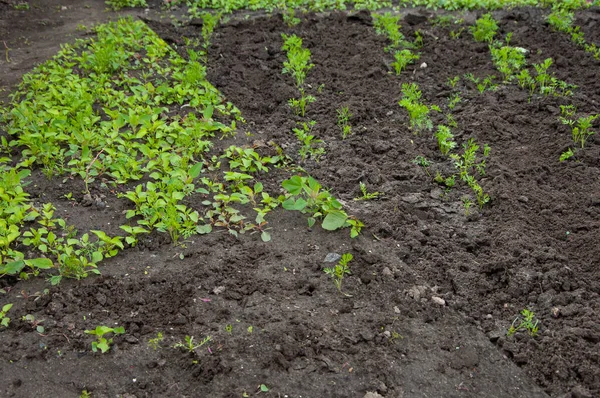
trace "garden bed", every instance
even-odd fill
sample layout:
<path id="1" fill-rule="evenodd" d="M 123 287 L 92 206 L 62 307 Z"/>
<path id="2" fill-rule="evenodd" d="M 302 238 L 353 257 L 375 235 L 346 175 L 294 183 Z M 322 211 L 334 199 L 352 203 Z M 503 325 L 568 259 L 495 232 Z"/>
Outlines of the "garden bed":
<path id="1" fill-rule="evenodd" d="M 468 29 L 482 13 L 452 14 L 445 20 L 429 10 L 403 10 L 400 33 L 411 42 L 421 35 L 420 58 L 396 75 L 388 37 L 377 33 L 370 13 L 363 11 L 298 14 L 300 23 L 291 27 L 280 14 L 237 15 L 215 27 L 205 60 L 206 78 L 221 95 L 214 103 L 214 119 L 190 90 L 185 101 L 169 103 L 157 119 L 184 123 L 190 112 L 206 123 L 219 121 L 208 152 L 195 155 L 203 172 L 187 171 L 198 188 L 198 177 L 220 179 L 223 171 L 231 171 L 228 157 L 219 168 L 212 156 L 221 156 L 231 145 L 254 149 L 261 157 L 278 158 L 267 165 L 269 172 L 247 171 L 273 198 L 290 193 L 285 184 L 294 175 L 313 177 L 337 198 L 349 220 L 360 220 L 366 227 L 353 239 L 349 227 L 326 231 L 318 217 L 314 226 L 307 227 L 307 215 L 278 206 L 264 217 L 269 223 L 243 232 L 229 219 L 226 229 L 209 220 L 211 195 L 198 190 L 181 202 L 200 214 L 213 231 L 179 238 L 157 227 L 97 266 L 103 275 L 77 280 L 64 278 L 54 287 L 39 277 L 24 281 L 10 275 L 0 279 L 0 304 L 12 303 L 10 327 L 1 329 L 0 370 L 6 381 L 0 391 L 7 396 L 76 396 L 86 389 L 94 396 L 216 396 L 362 397 L 370 391 L 386 397 L 453 396 L 536 397 L 591 397 L 600 394 L 600 322 L 599 230 L 600 208 L 600 139 L 592 134 L 582 149 L 573 144 L 571 129 L 560 121 L 565 105 L 576 105 L 576 117 L 597 114 L 600 101 L 599 61 L 544 22 L 549 10 L 526 8 L 492 13 L 499 26 L 497 40 L 513 32 L 509 45 L 526 49 L 528 66 L 553 58 L 550 75 L 573 86 L 572 95 L 545 95 L 503 82 L 486 43 L 476 42 Z M 36 207 L 53 202 L 56 214 L 79 231 L 101 230 L 110 236 L 125 235 L 120 225 L 136 225 L 144 213 L 128 214 L 135 206 L 124 194 L 153 179 L 147 176 L 113 185 L 114 175 L 89 177 L 96 162 L 86 162 L 83 177 L 63 178 L 47 165 L 33 165 L 26 189 Z M 178 27 L 156 19 L 145 22 L 176 51 L 169 58 L 182 67 L 184 78 L 169 70 L 148 80 L 158 87 L 161 80 L 190 83 L 190 50 L 200 51 L 206 20 Z M 472 173 L 490 199 L 479 208 L 474 191 L 459 178 L 454 159 L 442 153 L 434 134 L 438 126 L 453 123 L 454 153 L 460 155 L 471 137 L 478 146 L 477 161 L 485 160 L 485 173 Z M 302 47 L 310 50 L 312 66 L 301 88 L 315 99 L 300 117 L 287 103 L 299 93 L 292 76 L 281 71 L 287 59 L 281 33 L 302 37 Z M 407 111 L 399 105 L 408 83 L 417 83 L 423 104 L 439 106 L 429 114 L 433 129 L 413 129 Z M 92 353 L 90 331 L 100 325 L 125 327 L 106 354 Z M 315 120 L 311 131 L 325 151 L 317 160 L 299 155 L 302 146 L 292 129 Z M 323 269 L 336 264 L 324 261 L 334 253 L 354 255 L 340 291 Z M 519 326 L 524 308 L 532 311 L 540 329 L 532 336 L 525 328 L 509 334 L 510 325 Z M 481 91 L 465 74 L 481 79 L 493 74 L 492 86 Z M 339 115 L 347 106 L 351 131 L 344 139 Z M 198 349 L 172 348 L 192 335 Z M 578 21 L 593 21 L 597 10 L 578 11 Z M 456 185 L 433 181 L 438 172 L 444 179 L 456 173 Z M 242 203 L 240 211 L 254 222 L 251 203 Z M 93 152 L 100 163 L 106 154 L 100 145 Z M 145 45 L 130 60 L 143 62 Z M 558 161 L 569 148 L 575 152 L 569 160 Z M 44 333 L 37 332 L 35 320 L 43 320 Z M 112 115 L 93 109 L 106 122 Z M 127 72 L 138 78 L 146 68 Z M 203 82 L 196 90 L 210 90 Z M 82 67 L 75 73 L 90 76 Z"/>

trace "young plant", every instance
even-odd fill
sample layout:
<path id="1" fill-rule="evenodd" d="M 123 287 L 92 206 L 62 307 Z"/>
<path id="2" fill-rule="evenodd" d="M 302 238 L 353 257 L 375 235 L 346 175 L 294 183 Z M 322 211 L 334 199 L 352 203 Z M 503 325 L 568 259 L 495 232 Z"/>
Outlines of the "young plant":
<path id="1" fill-rule="evenodd" d="M 448 99 L 448 108 L 452 111 L 461 100 L 460 94 L 458 93 L 453 93 Z"/>
<path id="2" fill-rule="evenodd" d="M 462 200 L 463 207 L 465 211 L 465 215 L 468 216 L 470 213 L 470 208 L 472 207 L 473 203 L 468 197 L 463 197 Z"/>
<path id="3" fill-rule="evenodd" d="M 560 155 L 559 161 L 562 162 L 567 160 L 574 156 L 574 153 L 572 149 L 570 148 L 568 148 L 568 150 L 564 152 Z"/>
<path id="4" fill-rule="evenodd" d="M 326 190 L 322 190 L 322 186 L 312 177 L 293 176 L 290 179 L 283 181 L 282 186 L 288 193 L 285 197 L 281 198 L 283 208 L 287 210 L 295 210 L 309 215 L 308 222 L 309 228 L 313 226 L 317 220 L 322 219 L 322 228 L 331 231 L 346 227 L 351 227 L 351 238 L 358 236 L 363 225 L 360 221 L 347 215 L 343 208 L 341 203 L 336 199 Z"/>
<path id="5" fill-rule="evenodd" d="M 412 44 L 406 41 L 405 36 L 400 31 L 399 21 L 401 17 L 399 15 L 393 16 L 390 12 L 386 12 L 384 15 L 376 14 L 372 14 L 374 26 L 377 34 L 384 35 L 393 43 L 385 48 L 387 52 L 401 47 L 412 47 Z"/>
<path id="6" fill-rule="evenodd" d="M 11 320 L 12 319 L 7 316 L 8 311 L 12 308 L 13 304 L 9 303 L 10 304 L 5 304 L 0 311 L 0 326 L 6 327 L 7 329 L 9 325 Z"/>
<path id="7" fill-rule="evenodd" d="M 424 169 L 428 176 L 431 176 L 428 169 L 431 164 L 431 162 L 424 157 L 419 155 L 411 162 L 417 165 L 422 167 Z"/>
<path id="8" fill-rule="evenodd" d="M 448 79 L 447 83 L 449 87 L 453 89 L 456 88 L 457 85 L 460 79 L 460 77 L 459 76 L 455 76 L 452 78 L 448 78 Z"/>
<path id="9" fill-rule="evenodd" d="M 477 20 L 475 25 L 470 27 L 470 30 L 473 35 L 474 39 L 479 42 L 484 42 L 491 43 L 498 29 L 498 25 L 490 13 L 487 13 Z"/>
<path id="10" fill-rule="evenodd" d="M 402 49 L 404 50 L 395 51 L 394 55 L 395 61 L 391 64 L 394 68 L 397 76 L 410 64 L 414 63 L 414 61 L 419 59 L 421 55 L 412 53 L 410 49 Z"/>
<path id="11" fill-rule="evenodd" d="M 519 331 L 524 330 L 528 332 L 531 337 L 535 337 L 539 330 L 539 320 L 535 320 L 535 313 L 527 309 L 523 309 L 521 312 L 521 316 L 517 316 L 511 325 L 507 333 L 507 336 L 510 337 Z"/>
<path id="12" fill-rule="evenodd" d="M 296 82 L 296 87 L 301 88 L 303 87 L 307 72 L 314 67 L 314 64 L 310 63 L 311 53 L 309 49 L 302 47 L 302 39 L 295 35 L 290 35 L 282 34 L 282 38 L 284 39 L 284 43 L 282 49 L 287 52 L 287 59 L 284 63 L 283 73 L 285 74 L 289 73 L 293 76 Z"/>
<path id="13" fill-rule="evenodd" d="M 353 255 L 349 253 L 345 253 L 339 261 L 334 267 L 328 268 L 324 268 L 324 271 L 327 275 L 331 276 L 338 291 L 346 296 L 351 296 L 342 292 L 342 282 L 345 275 L 351 274 L 349 264 L 353 259 Z"/>
<path id="14" fill-rule="evenodd" d="M 352 112 L 351 114 L 347 105 L 337 109 L 337 125 L 341 128 L 342 132 L 342 138 L 345 139 L 351 132 L 351 125 L 349 124 L 349 120 L 352 116 Z"/>
<path id="15" fill-rule="evenodd" d="M 581 148 L 584 148 L 586 142 L 589 137 L 595 134 L 595 132 L 591 130 L 592 124 L 600 115 L 596 114 L 585 117 L 580 117 L 572 128 L 572 138 L 575 144 L 581 144 Z"/>
<path id="16" fill-rule="evenodd" d="M 197 349 L 208 343 L 213 338 L 210 336 L 208 336 L 204 339 L 198 344 L 194 344 L 194 337 L 192 336 L 187 336 L 186 334 L 185 338 L 185 342 L 181 342 L 181 341 L 174 344 L 173 348 L 180 348 L 188 350 L 189 352 L 193 352 Z"/>
<path id="17" fill-rule="evenodd" d="M 370 193 L 368 192 L 366 184 L 365 184 L 361 181 L 359 185 L 362 195 L 361 197 L 354 198 L 355 201 L 368 200 L 375 199 L 382 195 L 384 195 L 380 192 L 374 192 Z"/>
<path id="18" fill-rule="evenodd" d="M 292 27 L 299 24 L 301 20 L 295 16 L 295 11 L 293 7 L 287 7 L 282 13 L 283 18 L 284 22 L 289 26 L 287 27 Z"/>
<path id="19" fill-rule="evenodd" d="M 525 54 L 526 50 L 520 47 L 513 47 L 508 45 L 505 45 L 501 42 L 496 42 L 490 46 L 490 50 L 495 67 L 502 73 L 505 82 L 510 82 L 519 74 L 521 70 L 526 64 Z"/>
<path id="20" fill-rule="evenodd" d="M 443 155 L 448 155 L 452 149 L 456 148 L 456 142 L 452 140 L 454 137 L 449 128 L 443 125 L 439 125 L 435 134 L 440 150 Z"/>
<path id="21" fill-rule="evenodd" d="M 153 338 L 148 340 L 148 346 L 152 348 L 152 349 L 156 351 L 159 348 L 161 348 L 160 344 L 164 339 L 162 332 L 158 332 L 157 337 Z"/>
<path id="22" fill-rule="evenodd" d="M 115 336 L 120 335 L 125 333 L 125 329 L 122 327 L 111 328 L 106 326 L 98 326 L 93 330 L 85 330 L 84 333 L 96 336 L 96 341 L 91 343 L 93 352 L 101 351 L 101 353 L 105 353 L 109 350 L 111 345 L 113 341 L 112 337 L 108 339 L 104 336 L 108 334 L 112 334 Z"/>
<path id="23" fill-rule="evenodd" d="M 311 134 L 313 128 L 316 123 L 315 121 L 311 121 L 308 123 L 302 123 L 300 128 L 294 128 L 293 131 L 301 144 L 299 151 L 300 156 L 303 161 L 309 157 L 314 159 L 317 161 L 325 153 L 325 149 L 322 147 L 323 141 L 317 138 Z"/>
<path id="24" fill-rule="evenodd" d="M 410 120 L 410 127 L 415 133 L 415 134 L 422 130 L 430 130 L 434 127 L 429 115 L 431 109 L 420 101 L 422 93 L 419 89 L 417 84 L 413 83 L 402 83 L 402 91 L 403 95 L 401 100 L 399 101 L 399 105 L 408 111 Z"/>
<path id="25" fill-rule="evenodd" d="M 306 112 L 306 107 L 310 104 L 316 101 L 316 99 L 314 96 L 306 94 L 303 88 L 299 89 L 301 95 L 299 99 L 294 98 L 288 99 L 288 104 L 293 111 L 299 116 L 304 117 Z"/>

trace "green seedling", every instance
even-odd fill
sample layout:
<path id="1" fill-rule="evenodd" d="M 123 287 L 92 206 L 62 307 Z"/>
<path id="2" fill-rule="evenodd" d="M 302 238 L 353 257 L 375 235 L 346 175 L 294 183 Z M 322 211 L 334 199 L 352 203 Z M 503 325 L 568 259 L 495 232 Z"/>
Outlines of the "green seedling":
<path id="1" fill-rule="evenodd" d="M 7 316 L 8 311 L 12 308 L 13 304 L 9 303 L 10 304 L 5 304 L 2 308 L 0 312 L 0 326 L 6 327 L 7 329 L 9 325 L 11 320 L 12 319 Z"/>
<path id="2" fill-rule="evenodd" d="M 334 267 L 328 268 L 324 268 L 324 272 L 332 278 L 336 287 L 338 291 L 346 296 L 350 297 L 350 295 L 342 292 L 342 282 L 345 275 L 351 274 L 349 264 L 353 259 L 353 255 L 349 253 L 345 253 L 339 261 Z"/>
<path id="3" fill-rule="evenodd" d="M 559 160 L 561 162 L 565 161 L 569 159 L 574 156 L 574 153 L 572 149 L 570 147 L 569 149 L 561 154 Z"/>
<path id="4" fill-rule="evenodd" d="M 283 18 L 284 22 L 289 26 L 287 27 L 292 27 L 300 23 L 301 21 L 300 19 L 295 16 L 295 11 L 293 7 L 287 7 L 282 13 Z"/>
<path id="5" fill-rule="evenodd" d="M 511 325 L 507 333 L 507 336 L 510 337 L 519 331 L 524 330 L 528 332 L 531 337 L 535 337 L 539 330 L 539 320 L 535 320 L 535 313 L 527 309 L 523 309 L 521 312 L 521 316 L 517 316 Z"/>
<path id="6" fill-rule="evenodd" d="M 394 57 L 395 61 L 391 64 L 394 68 L 396 75 L 398 75 L 410 64 L 414 63 L 414 61 L 419 59 L 421 55 L 412 53 L 412 51 L 408 49 L 402 49 L 404 50 L 394 51 Z"/>
<path id="7" fill-rule="evenodd" d="M 457 85 L 460 79 L 460 77 L 459 76 L 455 76 L 453 77 L 448 79 L 447 83 L 449 87 L 453 89 L 456 88 Z"/>
<path id="8" fill-rule="evenodd" d="M 384 35 L 393 43 L 386 47 L 386 51 L 391 51 L 403 47 L 413 47 L 413 45 L 406 40 L 404 35 L 400 31 L 399 21 L 401 17 L 398 15 L 393 15 L 389 12 L 382 15 L 378 14 L 372 14 L 374 26 L 377 34 Z"/>
<path id="9" fill-rule="evenodd" d="M 439 125 L 435 134 L 440 150 L 443 155 L 448 155 L 456 146 L 456 142 L 453 140 L 454 136 L 448 127 L 443 125 Z"/>
<path id="10" fill-rule="evenodd" d="M 161 348 L 160 344 L 164 339 L 162 332 L 158 332 L 157 337 L 153 338 L 148 340 L 148 346 L 152 348 L 152 349 L 156 351 L 157 349 Z"/>
<path id="11" fill-rule="evenodd" d="M 106 0 L 105 3 L 115 11 L 122 10 L 120 9 L 129 7 L 131 8 L 136 7 L 147 7 L 147 5 L 146 0 Z"/>
<path id="12" fill-rule="evenodd" d="M 303 161 L 309 158 L 311 158 L 317 161 L 326 152 L 323 146 L 323 141 L 311 134 L 312 130 L 316 123 L 315 121 L 311 121 L 308 123 L 300 123 L 301 128 L 294 128 L 293 131 L 301 145 L 298 153 Z"/>
<path id="13" fill-rule="evenodd" d="M 92 397 L 92 393 L 91 393 L 86 390 L 82 390 L 81 394 L 80 394 L 79 398 L 90 398 Z"/>
<path id="14" fill-rule="evenodd" d="M 431 162 L 424 157 L 419 155 L 411 162 L 417 165 L 422 167 L 429 177 L 430 176 L 431 176 L 428 169 L 430 167 L 431 163 Z"/>
<path id="15" fill-rule="evenodd" d="M 465 211 L 465 215 L 468 216 L 470 213 L 470 209 L 473 203 L 468 197 L 463 197 L 462 200 L 463 207 Z"/>
<path id="16" fill-rule="evenodd" d="M 98 326 L 93 330 L 85 330 L 84 333 L 96 336 L 97 340 L 91 343 L 93 352 L 101 351 L 101 353 L 105 353 L 110 350 L 110 346 L 113 342 L 113 338 L 108 339 L 104 336 L 108 334 L 112 334 L 115 336 L 120 335 L 125 333 L 125 329 L 122 327 L 111 328 L 106 326 Z"/>
<path id="17" fill-rule="evenodd" d="M 449 34 L 452 39 L 455 40 L 459 39 L 465 29 L 464 27 L 461 27 L 457 30 L 451 30 Z"/>
<path id="18" fill-rule="evenodd" d="M 458 93 L 453 93 L 448 99 L 448 108 L 452 111 L 461 100 L 460 94 Z"/>
<path id="19" fill-rule="evenodd" d="M 350 216 L 344 211 L 341 203 L 336 199 L 326 190 L 322 190 L 322 186 L 312 177 L 294 176 L 289 179 L 282 182 L 282 186 L 287 192 L 287 196 L 280 198 L 283 208 L 287 210 L 292 210 L 299 211 L 305 214 L 309 214 L 308 221 L 309 228 L 313 226 L 317 220 L 322 220 L 321 225 L 323 229 L 331 231 L 346 227 L 351 227 L 351 238 L 357 237 L 364 225 L 358 220 Z"/>
<path id="20" fill-rule="evenodd" d="M 477 19 L 475 25 L 469 28 L 472 34 L 474 39 L 479 42 L 484 42 L 491 43 L 498 29 L 498 25 L 490 13 L 486 13 L 481 18 Z"/>
<path id="21" fill-rule="evenodd" d="M 285 74 L 289 73 L 293 76 L 296 82 L 296 87 L 301 88 L 303 87 L 307 72 L 314 67 L 314 64 L 310 63 L 311 53 L 309 49 L 302 47 L 302 39 L 295 35 L 291 35 L 281 34 L 284 42 L 282 49 L 287 52 L 287 59 L 284 63 L 283 73 Z"/>
<path id="22" fill-rule="evenodd" d="M 303 117 L 305 116 L 307 106 L 312 103 L 316 101 L 316 99 L 314 96 L 306 94 L 303 88 L 299 89 L 301 95 L 299 99 L 294 98 L 288 99 L 288 104 L 297 115 Z"/>
<path id="23" fill-rule="evenodd" d="M 374 192 L 370 193 L 368 192 L 366 184 L 365 184 L 361 181 L 359 185 L 362 195 L 361 197 L 354 198 L 355 201 L 368 200 L 375 199 L 383 195 L 381 192 Z"/>
<path id="24" fill-rule="evenodd" d="M 525 56 L 526 50 L 520 47 L 513 47 L 508 45 L 505 45 L 501 42 L 496 42 L 490 46 L 493 63 L 503 76 L 504 82 L 510 82 L 519 74 L 521 70 L 526 64 Z"/>
<path id="25" fill-rule="evenodd" d="M 408 111 L 410 120 L 410 127 L 415 133 L 415 134 L 422 130 L 430 130 L 433 128 L 433 124 L 430 118 L 429 119 L 430 108 L 420 101 L 422 94 L 418 87 L 418 85 L 414 83 L 402 83 L 402 98 L 399 102 L 399 105 Z"/>
<path id="26" fill-rule="evenodd" d="M 43 334 L 45 331 L 45 327 L 40 324 L 44 322 L 44 320 L 39 320 L 35 319 L 35 315 L 29 314 L 22 317 L 22 320 L 31 324 L 32 328 L 36 330 L 38 334 Z"/>
<path id="27" fill-rule="evenodd" d="M 591 130 L 592 124 L 600 115 L 596 114 L 585 117 L 581 117 L 576 121 L 574 126 L 572 126 L 572 138 L 575 144 L 581 144 L 581 148 L 584 148 L 585 144 L 589 137 L 595 134 L 595 132 Z"/>
<path id="28" fill-rule="evenodd" d="M 351 127 L 349 123 L 349 119 L 353 116 L 349 109 L 347 105 L 337 109 L 337 124 L 342 130 L 342 137 L 344 140 L 347 136 L 351 134 Z"/>
<path id="29" fill-rule="evenodd" d="M 185 342 L 181 342 L 181 341 L 174 344 L 173 348 L 180 348 L 190 351 L 188 352 L 193 352 L 197 349 L 203 346 L 209 342 L 213 338 L 210 336 L 208 336 L 204 339 L 198 344 L 194 344 L 194 337 L 192 336 L 187 336 L 186 334 L 185 338 Z"/>

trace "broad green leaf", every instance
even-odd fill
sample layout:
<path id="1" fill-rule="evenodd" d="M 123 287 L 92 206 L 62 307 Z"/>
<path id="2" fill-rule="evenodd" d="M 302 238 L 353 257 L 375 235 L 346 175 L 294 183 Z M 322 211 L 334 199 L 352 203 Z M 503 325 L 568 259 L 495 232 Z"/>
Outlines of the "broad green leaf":
<path id="1" fill-rule="evenodd" d="M 206 224 L 202 225 L 198 225 L 196 228 L 197 233 L 200 234 L 207 234 L 211 232 L 212 230 L 212 225 L 210 224 Z"/>
<path id="2" fill-rule="evenodd" d="M 261 234 L 261 238 L 263 242 L 269 242 L 271 240 L 271 236 L 267 231 L 263 231 Z"/>
<path id="3" fill-rule="evenodd" d="M 202 170 L 202 163 L 197 163 L 190 169 L 189 173 L 190 177 L 195 178 L 197 178 L 200 174 Z"/>
<path id="4" fill-rule="evenodd" d="M 283 181 L 282 185 L 284 189 L 286 189 L 289 193 L 293 195 L 297 195 L 301 193 L 302 189 L 302 178 L 299 176 L 294 176 L 289 179 L 284 181 Z"/>
<path id="5" fill-rule="evenodd" d="M 346 212 L 335 210 L 328 213 L 324 219 L 322 225 L 323 229 L 332 231 L 341 228 L 345 223 L 348 218 Z"/>
<path id="6" fill-rule="evenodd" d="M 294 198 L 290 198 L 283 202 L 282 207 L 287 210 L 291 210 L 300 211 L 304 210 L 306 208 L 307 202 L 303 198 L 299 198 L 296 200 L 292 199 Z"/>
<path id="7" fill-rule="evenodd" d="M 24 269 L 25 265 L 25 261 L 21 260 L 17 261 L 16 261 L 0 266 L 0 275 L 6 274 L 11 275 L 15 275 L 19 273 Z"/>
<path id="8" fill-rule="evenodd" d="M 38 258 L 34 259 L 31 259 L 25 260 L 26 264 L 32 267 L 38 268 L 41 269 L 50 269 L 54 267 L 53 263 L 50 259 L 46 258 Z"/>
<path id="9" fill-rule="evenodd" d="M 7 304 L 6 304 L 2 307 L 2 311 L 0 311 L 6 314 L 12 307 L 14 305 L 11 303 Z"/>

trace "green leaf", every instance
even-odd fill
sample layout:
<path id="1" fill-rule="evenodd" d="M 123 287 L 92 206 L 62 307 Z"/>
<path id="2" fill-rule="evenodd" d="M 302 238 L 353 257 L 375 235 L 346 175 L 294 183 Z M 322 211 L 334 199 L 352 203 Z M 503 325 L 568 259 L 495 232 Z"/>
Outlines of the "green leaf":
<path id="1" fill-rule="evenodd" d="M 30 259 L 24 261 L 28 266 L 40 269 L 49 269 L 53 268 L 54 264 L 53 263 L 50 259 L 46 258 L 38 258 L 34 259 Z"/>
<path id="2" fill-rule="evenodd" d="M 297 195 L 301 193 L 302 189 L 302 178 L 299 176 L 294 176 L 289 179 L 284 181 L 283 181 L 282 185 L 284 189 L 286 189 L 289 193 L 293 195 Z"/>
<path id="3" fill-rule="evenodd" d="M 200 174 L 202 170 L 202 163 L 197 163 L 190 169 L 189 174 L 189 176 L 193 178 L 197 178 Z"/>
<path id="4" fill-rule="evenodd" d="M 102 353 L 106 353 L 110 348 L 106 339 L 102 338 L 98 343 L 97 341 L 96 347 L 101 350 Z"/>
<path id="5" fill-rule="evenodd" d="M 260 388 L 261 392 L 268 392 L 269 390 L 269 389 L 266 385 L 262 384 L 261 383 Z"/>
<path id="6" fill-rule="evenodd" d="M 1 312 L 6 314 L 12 307 L 13 305 L 14 304 L 10 303 L 8 304 L 7 304 L 2 307 L 2 311 Z"/>
<path id="7" fill-rule="evenodd" d="M 211 232 L 212 230 L 212 225 L 210 224 L 206 224 L 202 225 L 198 225 L 196 228 L 197 233 L 200 234 L 207 234 Z"/>
<path id="8" fill-rule="evenodd" d="M 5 266 L 0 266 L 0 275 L 6 274 L 11 275 L 15 275 L 21 272 L 24 268 L 26 264 L 23 260 L 18 260 L 20 261 L 16 261 L 3 265 Z"/>
<path id="9" fill-rule="evenodd" d="M 346 213 L 339 210 L 335 210 L 328 213 L 323 221 L 322 225 L 323 229 L 332 231 L 343 227 L 348 217 Z"/>
<path id="10" fill-rule="evenodd" d="M 261 238 L 263 242 L 269 242 L 271 240 L 271 236 L 267 231 L 263 231 L 261 234 Z"/>
<path id="11" fill-rule="evenodd" d="M 293 210 L 300 211 L 304 210 L 307 204 L 306 200 L 302 198 L 297 198 L 299 199 L 295 200 L 293 198 L 289 198 L 283 202 L 282 207 L 287 210 Z"/>

